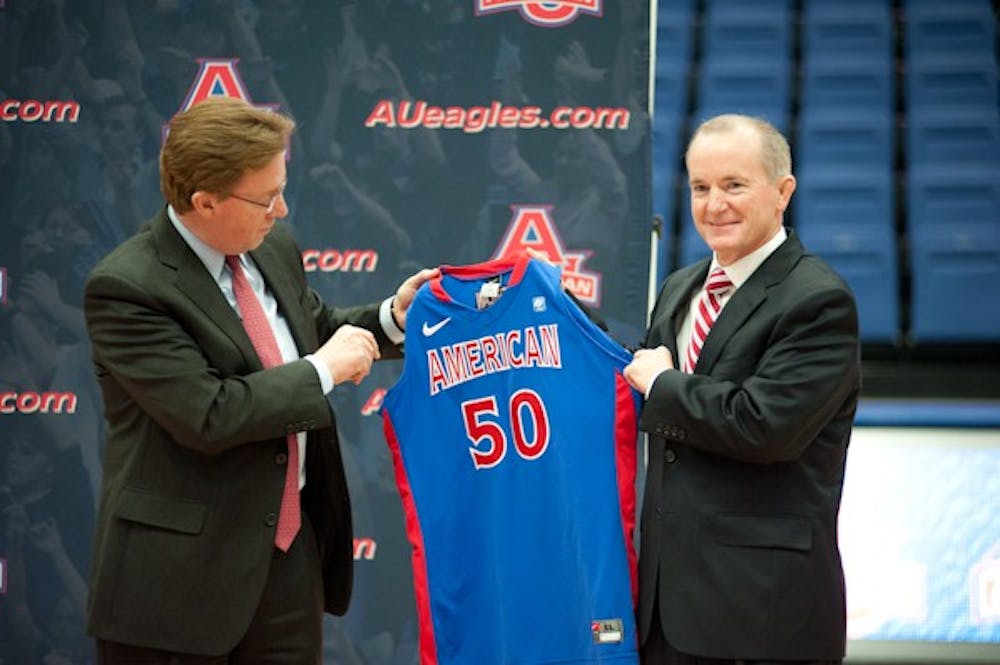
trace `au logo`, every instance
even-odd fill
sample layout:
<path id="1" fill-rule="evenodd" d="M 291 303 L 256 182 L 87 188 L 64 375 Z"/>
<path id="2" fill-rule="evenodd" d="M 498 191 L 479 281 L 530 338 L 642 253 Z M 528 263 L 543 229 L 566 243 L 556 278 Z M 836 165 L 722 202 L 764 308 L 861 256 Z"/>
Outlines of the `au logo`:
<path id="1" fill-rule="evenodd" d="M 196 104 L 211 96 L 226 96 L 240 98 L 249 103 L 253 103 L 242 79 L 236 67 L 239 58 L 221 59 L 199 58 L 200 68 L 186 98 L 179 111 L 186 111 Z M 277 109 L 278 104 L 257 104 L 258 107 Z"/>
<path id="2" fill-rule="evenodd" d="M 475 12 L 477 16 L 505 11 L 518 10 L 523 18 L 530 23 L 543 27 L 552 28 L 564 26 L 572 22 L 581 14 L 587 14 L 597 16 L 602 16 L 602 0 L 553 0 L 543 1 L 521 0 L 476 0 Z"/>
<path id="3" fill-rule="evenodd" d="M 583 263 L 593 252 L 589 250 L 573 252 L 565 250 L 551 215 L 552 205 L 516 205 L 511 205 L 513 216 L 504 235 L 494 254 L 494 259 L 505 258 L 520 254 L 528 247 L 544 254 L 552 261 L 561 265 L 563 269 L 563 283 L 580 301 L 596 306 L 600 306 L 600 294 L 601 274 L 583 269 Z"/>
<path id="4" fill-rule="evenodd" d="M 238 58 L 219 59 L 207 58 L 200 58 L 196 60 L 200 66 L 194 81 L 184 101 L 179 109 L 178 113 L 185 111 L 209 97 L 214 96 L 227 96 L 241 99 L 259 108 L 265 108 L 273 111 L 279 108 L 280 104 L 254 104 L 237 69 Z M 162 137 L 165 141 L 169 126 L 165 124 Z"/>

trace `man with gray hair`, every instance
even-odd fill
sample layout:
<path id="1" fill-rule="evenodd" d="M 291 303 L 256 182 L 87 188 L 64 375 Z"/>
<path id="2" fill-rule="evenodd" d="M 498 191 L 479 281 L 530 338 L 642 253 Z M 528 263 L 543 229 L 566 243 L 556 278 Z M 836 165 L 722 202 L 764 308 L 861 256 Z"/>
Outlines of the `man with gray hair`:
<path id="1" fill-rule="evenodd" d="M 711 118 L 696 129 L 686 154 L 694 226 L 712 251 L 712 256 L 675 272 L 664 281 L 653 311 L 645 342 L 625 371 L 626 380 L 646 397 L 639 426 L 649 434 L 649 459 L 641 528 L 639 624 L 644 664 L 695 665 L 798 663 L 841 663 L 845 653 L 846 609 L 844 581 L 837 541 L 837 524 L 847 451 L 860 385 L 858 321 L 854 297 L 844 281 L 822 260 L 806 252 L 794 233 L 783 226 L 784 213 L 796 186 L 788 143 L 772 125 L 760 119 L 730 114 Z"/>

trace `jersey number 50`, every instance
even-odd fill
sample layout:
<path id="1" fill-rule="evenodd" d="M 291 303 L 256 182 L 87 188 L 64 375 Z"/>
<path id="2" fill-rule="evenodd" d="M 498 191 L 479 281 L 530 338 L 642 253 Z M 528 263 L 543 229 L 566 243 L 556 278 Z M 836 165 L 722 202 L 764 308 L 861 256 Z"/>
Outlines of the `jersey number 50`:
<path id="1" fill-rule="evenodd" d="M 513 438 L 514 446 L 520 456 L 527 460 L 537 459 L 544 453 L 549 443 L 550 431 L 549 421 L 545 406 L 540 396 L 533 390 L 521 389 L 511 395 L 508 405 L 509 427 L 505 430 L 495 395 L 469 400 L 462 403 L 463 420 L 468 438 L 474 443 L 469 449 L 475 469 L 491 468 L 500 463 L 506 455 L 509 439 Z"/>

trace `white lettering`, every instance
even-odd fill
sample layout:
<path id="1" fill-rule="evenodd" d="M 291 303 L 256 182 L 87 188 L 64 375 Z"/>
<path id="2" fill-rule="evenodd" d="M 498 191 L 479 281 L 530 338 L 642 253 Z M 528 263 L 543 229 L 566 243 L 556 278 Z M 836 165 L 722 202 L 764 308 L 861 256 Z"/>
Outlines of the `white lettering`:
<path id="1" fill-rule="evenodd" d="M 427 360 L 430 394 L 434 395 L 441 391 L 489 374 L 531 367 L 562 369 L 558 324 L 554 323 L 538 326 L 511 330 L 427 350 Z"/>

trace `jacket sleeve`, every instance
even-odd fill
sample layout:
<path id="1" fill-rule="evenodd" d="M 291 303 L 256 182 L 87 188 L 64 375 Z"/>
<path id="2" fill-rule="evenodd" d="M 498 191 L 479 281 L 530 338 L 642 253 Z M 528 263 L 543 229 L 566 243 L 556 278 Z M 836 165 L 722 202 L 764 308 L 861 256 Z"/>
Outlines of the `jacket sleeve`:
<path id="1" fill-rule="evenodd" d="M 331 425 L 330 411 L 314 369 L 308 361 L 299 360 L 266 370 L 253 366 L 238 345 L 221 331 L 212 319 L 185 300 L 183 294 L 155 293 L 116 271 L 95 272 L 85 289 L 85 309 L 94 362 L 110 422 L 121 428 L 163 427 L 178 444 L 212 455 L 243 444 Z M 135 406 L 156 424 L 140 418 Z"/>

